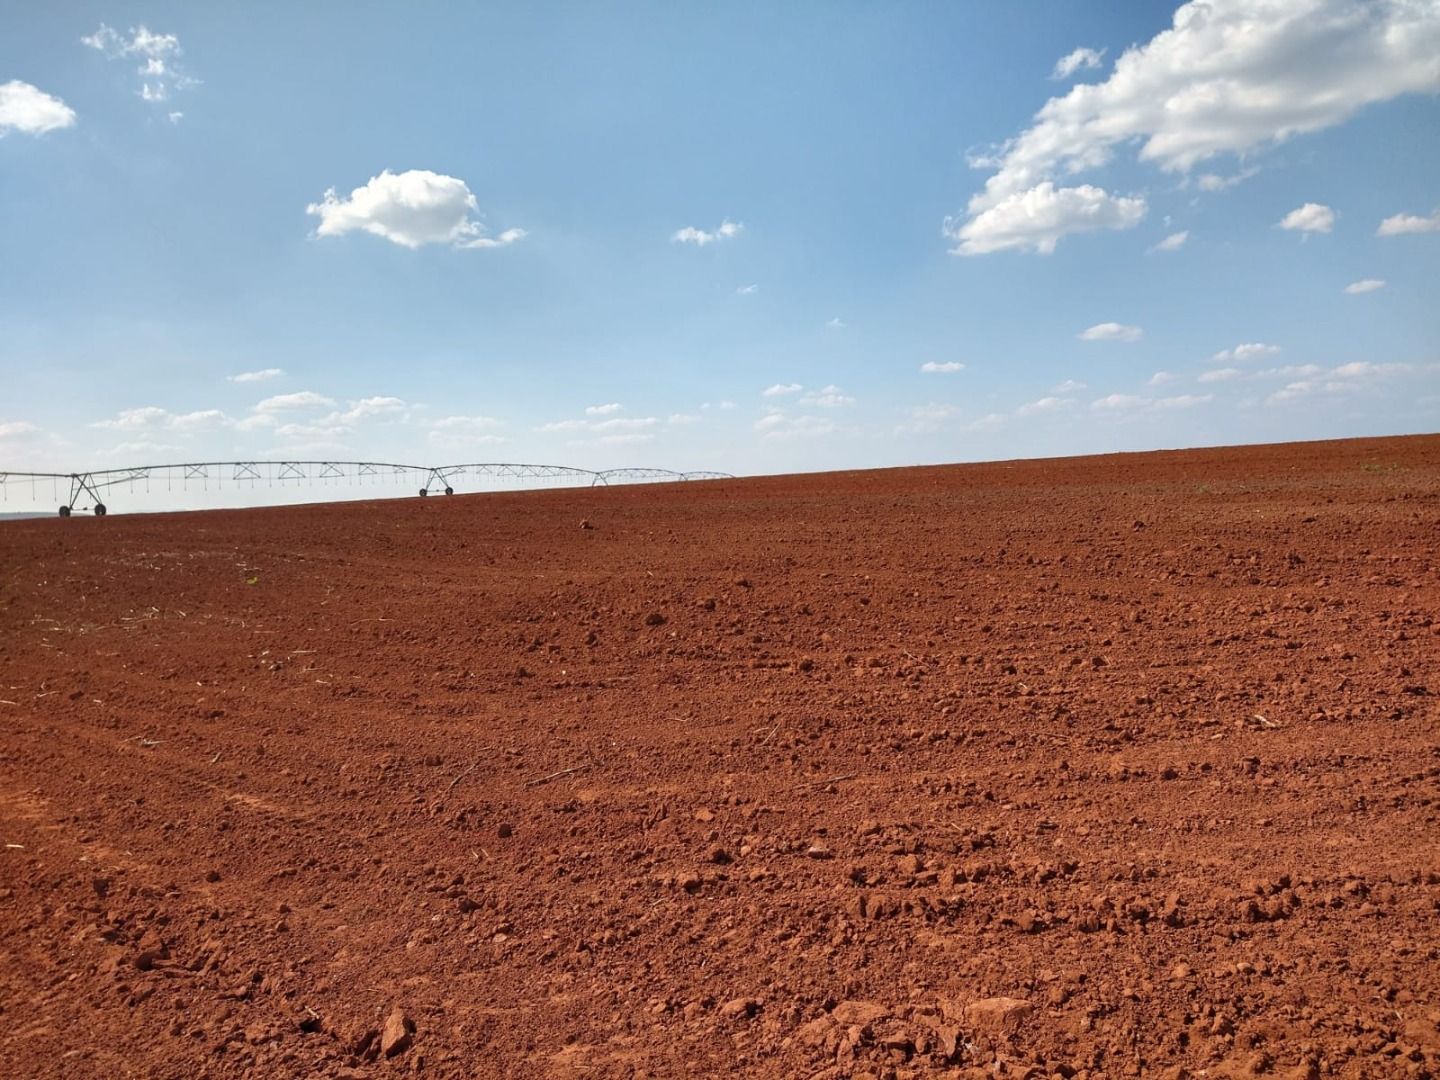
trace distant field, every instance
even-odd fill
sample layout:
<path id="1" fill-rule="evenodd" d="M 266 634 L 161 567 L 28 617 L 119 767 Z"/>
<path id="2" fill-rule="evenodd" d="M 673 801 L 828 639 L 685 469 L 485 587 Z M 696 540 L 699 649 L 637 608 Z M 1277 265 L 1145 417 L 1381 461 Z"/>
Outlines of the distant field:
<path id="1" fill-rule="evenodd" d="M 1432 1076 L 1440 1064 L 1440 437 L 1429 436 L 959 466 L 195 513 L 19 522 L 0 531 L 0 1055 L 15 1076 L 194 1076 L 677 1077 Z"/>

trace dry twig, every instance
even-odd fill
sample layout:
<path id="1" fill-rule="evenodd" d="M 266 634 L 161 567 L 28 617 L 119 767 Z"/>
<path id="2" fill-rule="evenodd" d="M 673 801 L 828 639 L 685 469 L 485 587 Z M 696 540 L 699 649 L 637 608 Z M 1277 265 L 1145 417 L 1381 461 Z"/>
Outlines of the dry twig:
<path id="1" fill-rule="evenodd" d="M 558 778 L 578 772 L 586 770 L 591 767 L 590 762 L 557 771 L 545 776 L 532 779 L 526 782 L 526 786 L 537 786 Z"/>

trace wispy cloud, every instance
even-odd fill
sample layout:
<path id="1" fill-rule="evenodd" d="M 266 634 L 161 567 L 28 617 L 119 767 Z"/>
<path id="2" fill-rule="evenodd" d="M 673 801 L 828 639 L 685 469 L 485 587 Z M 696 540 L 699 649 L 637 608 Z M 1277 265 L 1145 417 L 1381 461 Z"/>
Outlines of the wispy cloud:
<path id="1" fill-rule="evenodd" d="M 1427 216 L 1419 216 L 1401 213 L 1385 218 L 1377 229 L 1377 236 L 1388 237 L 1401 235 L 1440 232 L 1440 209 Z"/>
<path id="2" fill-rule="evenodd" d="M 1177 251 L 1185 245 L 1190 234 L 1188 230 L 1182 230 L 1169 235 L 1149 249 L 1153 252 L 1170 252 Z"/>
<path id="3" fill-rule="evenodd" d="M 239 384 L 257 383 L 274 379 L 284 375 L 283 369 L 277 368 L 268 368 L 259 370 L 239 373 L 227 376 L 227 381 Z"/>
<path id="4" fill-rule="evenodd" d="M 1387 283 L 1381 279 L 1364 279 L 1350 283 L 1346 286 L 1344 291 L 1351 295 L 1361 295 L 1377 291 L 1384 288 Z"/>
<path id="5" fill-rule="evenodd" d="M 777 383 L 768 387 L 761 392 L 761 396 L 769 398 L 791 395 L 800 393 L 804 388 L 802 384 L 794 383 L 785 384 Z"/>
<path id="6" fill-rule="evenodd" d="M 964 370 L 966 364 L 956 361 L 948 361 L 942 362 L 928 361 L 921 364 L 919 369 L 922 373 L 935 374 L 953 374 Z"/>
<path id="7" fill-rule="evenodd" d="M 1097 50 L 1086 47 L 1079 47 L 1057 61 L 1050 76 L 1054 80 L 1062 80 L 1070 78 L 1079 70 L 1092 70 L 1100 67 L 1106 49 Z"/>
<path id="8" fill-rule="evenodd" d="M 198 83 L 179 63 L 183 52 L 178 37 L 174 34 L 152 32 L 143 24 L 123 34 L 103 23 L 94 33 L 81 38 L 81 43 L 100 52 L 109 59 L 137 59 L 137 95 L 148 103 L 157 104 L 167 102 L 174 91 L 186 89 Z M 171 123 L 176 122 L 179 114 L 171 115 Z"/>
<path id="9" fill-rule="evenodd" d="M 671 241 L 676 243 L 691 244 L 700 247 L 737 237 L 744 231 L 744 224 L 725 219 L 713 230 L 709 231 L 692 226 L 687 226 L 676 231 L 671 236 Z"/>
<path id="10" fill-rule="evenodd" d="M 1141 340 L 1144 331 L 1138 326 L 1120 324 L 1113 321 L 1094 325 L 1080 332 L 1078 336 L 1080 340 L 1095 342 L 1120 342 L 1131 343 Z"/>
<path id="11" fill-rule="evenodd" d="M 616 402 L 607 403 L 587 406 L 584 411 L 587 416 L 609 416 L 623 411 L 623 404 Z"/>
<path id="12" fill-rule="evenodd" d="M 1211 359 L 1214 362 L 1222 364 L 1251 361 L 1274 355 L 1282 351 L 1281 347 L 1276 345 L 1263 343 L 1245 343 L 1215 353 Z"/>

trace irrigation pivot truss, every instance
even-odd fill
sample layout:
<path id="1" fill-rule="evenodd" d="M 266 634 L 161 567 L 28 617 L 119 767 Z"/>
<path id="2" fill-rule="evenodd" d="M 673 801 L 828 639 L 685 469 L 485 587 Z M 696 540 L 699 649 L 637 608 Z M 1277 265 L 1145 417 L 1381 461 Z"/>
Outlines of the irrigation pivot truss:
<path id="1" fill-rule="evenodd" d="M 596 486 L 623 483 L 681 481 L 731 478 L 731 474 L 708 471 L 683 472 L 656 468 L 626 468 L 594 470 L 568 466 L 515 463 L 468 463 L 436 466 L 378 462 L 267 459 L 263 460 L 179 463 L 62 473 L 9 471 L 0 470 L 0 498 L 8 499 L 9 493 L 28 485 L 32 494 L 47 482 L 57 494 L 68 489 L 68 496 L 59 508 L 60 517 L 69 517 L 83 498 L 93 499 L 93 514 L 103 517 L 108 511 L 101 492 L 113 487 L 163 484 L 183 490 L 191 485 L 248 487 L 319 483 L 414 482 L 421 497 L 434 493 L 454 494 L 456 482 L 470 476 L 527 480 L 551 480 Z"/>

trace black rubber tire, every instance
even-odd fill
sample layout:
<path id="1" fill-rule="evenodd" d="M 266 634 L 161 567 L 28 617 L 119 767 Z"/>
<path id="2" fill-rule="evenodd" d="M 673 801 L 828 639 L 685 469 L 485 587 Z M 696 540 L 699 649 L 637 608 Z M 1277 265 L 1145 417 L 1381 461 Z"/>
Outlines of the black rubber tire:
<path id="1" fill-rule="evenodd" d="M 449 496 L 454 494 L 454 490 L 453 487 L 447 486 L 444 490 L 445 495 Z"/>
<path id="2" fill-rule="evenodd" d="M 97 503 L 94 508 L 94 515 L 98 517 L 106 516 L 107 509 L 104 503 Z"/>
<path id="3" fill-rule="evenodd" d="M 423 488 L 419 490 L 419 495 L 422 497 L 428 496 L 429 493 L 427 488 Z"/>
<path id="4" fill-rule="evenodd" d="M 71 508 L 67 505 L 62 505 L 59 509 L 59 516 L 62 518 L 67 518 L 71 516 Z"/>

